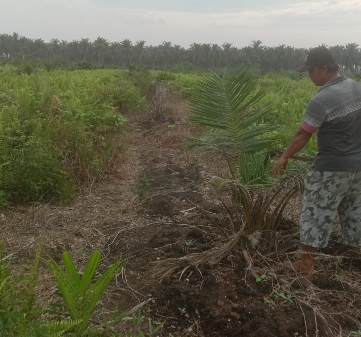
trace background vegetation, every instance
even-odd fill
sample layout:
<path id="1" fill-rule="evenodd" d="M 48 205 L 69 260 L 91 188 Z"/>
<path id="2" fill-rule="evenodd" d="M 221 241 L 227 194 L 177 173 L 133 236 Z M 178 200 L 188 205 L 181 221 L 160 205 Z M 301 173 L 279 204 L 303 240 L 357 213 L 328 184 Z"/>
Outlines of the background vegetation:
<path id="1" fill-rule="evenodd" d="M 124 120 L 122 112 L 144 110 L 151 98 L 156 79 L 173 90 L 180 90 L 190 99 L 194 98 L 195 89 L 204 78 L 204 74 L 168 73 L 134 67 L 129 70 L 85 70 L 69 71 L 55 70 L 50 73 L 41 67 L 27 75 L 15 65 L 0 66 L 0 207 L 10 202 L 39 201 L 65 201 L 70 199 L 79 187 L 91 183 L 101 176 L 107 165 L 119 152 L 122 145 L 119 138 Z M 256 86 L 265 92 L 260 105 L 267 107 L 268 112 L 257 122 L 259 126 L 274 125 L 268 135 L 275 138 L 274 148 L 279 152 L 285 147 L 300 124 L 308 101 L 317 89 L 306 77 L 292 72 L 260 74 Z M 312 139 L 302 153 L 308 156 L 314 156 L 316 151 L 315 139 Z"/>
<path id="2" fill-rule="evenodd" d="M 146 102 L 144 95 L 137 87 L 134 80 L 125 72 L 103 70 L 66 72 L 54 71 L 50 75 L 44 71 L 38 71 L 29 75 L 19 72 L 17 68 L 9 65 L 0 68 L 0 192 L 0 206 L 10 201 L 65 201 L 72 197 L 77 188 L 85 184 L 89 184 L 99 177 L 108 163 L 117 153 L 121 146 L 118 135 L 125 120 L 121 113 L 125 111 L 144 109 Z"/>
<path id="3" fill-rule="evenodd" d="M 144 40 L 133 42 L 128 39 L 118 42 L 111 42 L 101 37 L 93 41 L 86 38 L 79 40 L 69 41 L 54 39 L 48 42 L 41 39 L 31 39 L 14 33 L 10 34 L 0 34 L 0 59 L 4 62 L 13 62 L 18 59 L 23 60 L 37 60 L 46 61 L 45 65 L 47 69 L 64 68 L 90 69 L 96 67 L 127 67 L 131 65 L 142 65 L 146 67 L 180 71 L 203 70 L 228 67 L 244 64 L 248 64 L 265 72 L 293 70 L 302 63 L 309 49 L 281 45 L 274 47 L 264 46 L 260 40 L 253 40 L 249 46 L 238 48 L 227 42 L 220 45 L 216 44 L 194 43 L 188 48 L 173 44 L 168 40 L 157 46 L 148 46 Z M 361 73 L 361 51 L 357 43 L 348 43 L 344 45 L 329 46 L 344 73 Z"/>

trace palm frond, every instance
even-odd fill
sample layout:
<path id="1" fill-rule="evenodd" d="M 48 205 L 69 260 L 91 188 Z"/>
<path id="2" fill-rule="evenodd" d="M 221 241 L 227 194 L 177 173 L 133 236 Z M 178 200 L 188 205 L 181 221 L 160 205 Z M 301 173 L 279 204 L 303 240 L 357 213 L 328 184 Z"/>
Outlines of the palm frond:
<path id="1" fill-rule="evenodd" d="M 242 153 L 254 153 L 270 147 L 270 142 L 274 139 L 268 138 L 257 138 L 272 130 L 272 126 L 255 126 L 255 127 L 238 132 L 239 134 L 223 130 L 214 130 L 210 131 L 204 136 L 200 138 L 190 138 L 187 145 L 189 149 L 193 149 L 204 152 L 211 151 L 226 155 L 235 159 Z"/>
<path id="2" fill-rule="evenodd" d="M 271 171 L 271 164 L 269 160 L 263 155 L 259 153 L 253 154 L 244 153 L 239 157 L 238 168 L 238 173 L 241 184 L 249 186 L 258 186 L 256 185 L 265 186 L 272 186 Z"/>
<path id="3" fill-rule="evenodd" d="M 192 115 L 190 118 L 191 122 L 202 124 L 217 128 L 226 128 L 229 126 L 230 118 L 243 124 L 246 121 L 250 121 L 254 117 L 258 120 L 260 111 L 255 107 L 254 111 L 248 111 L 264 96 L 264 92 L 257 89 L 257 79 L 246 68 L 237 68 L 239 69 L 227 70 L 221 76 L 211 71 L 199 84 L 196 88 L 192 100 L 192 106 L 191 111 Z M 246 110 L 250 114 L 244 114 Z"/>
<path id="4" fill-rule="evenodd" d="M 199 84 L 193 93 L 190 121 L 210 128 L 207 132 L 205 136 L 200 139 L 191 139 L 188 145 L 192 148 L 197 148 L 201 150 L 213 150 L 235 157 L 244 152 L 254 152 L 259 151 L 270 146 L 274 138 L 264 136 L 269 132 L 274 130 L 274 126 L 265 126 L 258 123 L 261 117 L 268 112 L 267 108 L 260 105 L 260 100 L 264 97 L 264 92 L 257 87 L 257 78 L 248 70 L 244 68 L 240 68 L 226 71 L 221 75 L 211 72 Z"/>
<path id="5" fill-rule="evenodd" d="M 245 179 L 252 179 L 247 185 L 238 180 L 225 179 L 218 177 L 214 177 L 210 183 L 217 197 L 220 198 L 225 194 L 232 195 L 232 203 L 241 207 L 243 220 L 245 227 L 245 235 L 250 235 L 261 230 L 266 241 L 269 241 L 270 237 L 278 227 L 282 219 L 283 213 L 289 201 L 296 193 L 302 189 L 305 171 L 301 171 L 284 178 L 271 188 L 264 188 L 264 184 L 255 184 L 257 180 L 262 178 L 262 176 L 252 178 L 252 172 L 245 172 L 250 175 Z M 236 225 L 232 227 L 240 228 L 241 224 Z"/>

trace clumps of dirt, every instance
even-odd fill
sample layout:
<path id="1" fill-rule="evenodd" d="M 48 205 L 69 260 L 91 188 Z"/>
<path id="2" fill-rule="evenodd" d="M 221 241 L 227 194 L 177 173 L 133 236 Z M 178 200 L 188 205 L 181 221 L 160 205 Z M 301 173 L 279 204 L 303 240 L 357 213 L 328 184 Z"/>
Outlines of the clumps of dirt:
<path id="1" fill-rule="evenodd" d="M 179 272 L 166 277 L 161 284 L 146 285 L 144 290 L 156 298 L 149 308 L 155 317 L 163 317 L 166 323 L 162 336 L 166 336 L 170 333 L 174 336 L 223 336 L 227 337 L 246 336 L 262 337 L 267 336 L 314 336 L 327 337 L 339 335 L 340 331 L 357 331 L 358 312 L 361 305 L 358 295 L 360 291 L 355 278 L 354 289 L 349 274 L 337 275 L 334 269 L 324 270 L 324 266 L 318 264 L 319 270 L 314 276 L 303 276 L 290 271 L 286 272 L 280 264 L 268 258 L 257 258 L 257 253 L 253 251 L 254 263 L 254 270 L 259 277 L 255 277 L 247 271 L 248 266 L 245 260 L 237 257 L 237 250 L 231 258 L 222 260 L 221 264 L 216 266 L 202 265 L 198 268 L 184 264 L 180 264 Z M 176 247 L 183 247 L 183 253 L 189 239 L 195 240 L 191 243 L 203 252 L 212 245 L 201 230 L 186 230 L 187 234 L 174 239 L 171 232 L 167 231 L 165 236 L 158 232 L 148 243 L 154 245 L 176 243 L 171 250 L 162 250 L 162 257 L 176 257 L 181 251 L 175 254 Z M 280 255 L 281 259 L 286 260 L 286 256 Z M 201 245 L 204 241 L 208 245 Z"/>
<path id="2" fill-rule="evenodd" d="M 165 284 L 146 289 L 156 296 L 156 302 L 149 307 L 156 315 L 167 319 L 167 331 L 176 336 L 183 336 L 182 332 L 187 331 L 193 326 L 195 322 L 199 322 L 199 327 L 204 336 L 222 336 L 226 337 L 247 336 L 263 337 L 268 336 L 277 336 L 286 337 L 304 333 L 304 318 L 295 303 L 283 303 L 282 299 L 271 299 L 272 289 L 272 284 L 267 281 L 260 284 L 250 277 L 245 278 L 244 273 L 238 273 L 229 265 L 222 268 L 206 266 L 198 269 L 190 268 L 183 276 L 181 280 L 175 276 L 170 279 L 165 280 Z M 271 306 L 264 299 L 269 298 L 275 303 Z M 304 310 L 311 316 L 310 308 Z"/>
<path id="3" fill-rule="evenodd" d="M 333 262 L 337 266 L 340 271 L 344 270 L 353 271 L 357 271 L 361 273 L 361 248 L 357 247 L 351 247 L 346 245 L 342 243 L 342 238 L 334 232 L 332 235 L 327 247 L 320 250 L 321 253 L 332 256 L 336 257 Z"/>
<path id="4" fill-rule="evenodd" d="M 143 210 L 147 215 L 155 217 L 162 216 L 170 216 L 178 214 L 193 204 L 198 204 L 202 202 L 203 198 L 199 191 L 199 187 L 202 181 L 198 167 L 193 162 L 185 167 L 181 167 L 170 160 L 164 164 L 162 161 L 160 164 L 155 161 L 148 158 L 148 164 L 138 179 L 137 186 L 145 185 L 147 190 L 144 194 Z"/>
<path id="5" fill-rule="evenodd" d="M 176 205 L 169 197 L 170 196 L 162 195 L 158 195 L 151 197 L 144 203 L 144 207 L 146 210 L 148 214 L 155 216 L 164 216 L 171 215 L 175 213 Z"/>

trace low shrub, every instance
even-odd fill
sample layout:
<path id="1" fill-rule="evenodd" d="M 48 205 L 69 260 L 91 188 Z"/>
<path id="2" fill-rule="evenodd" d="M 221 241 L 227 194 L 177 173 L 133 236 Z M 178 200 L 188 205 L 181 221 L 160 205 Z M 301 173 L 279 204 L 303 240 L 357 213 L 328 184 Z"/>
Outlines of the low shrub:
<path id="1" fill-rule="evenodd" d="M 44 69 L 27 75 L 18 72 L 16 65 L 0 67 L 1 78 L 0 83 L 0 148 L 1 152 L 0 163 L 0 188 L 2 192 L 0 207 L 5 205 L 9 201 L 45 201 L 56 200 L 65 201 L 70 199 L 80 185 L 94 182 L 103 172 L 111 156 L 121 148 L 115 140 L 125 122 L 122 113 L 131 110 L 136 111 L 145 108 L 146 99 L 132 81 L 128 79 L 124 72 L 116 70 L 68 71 L 55 70 L 47 73 Z"/>

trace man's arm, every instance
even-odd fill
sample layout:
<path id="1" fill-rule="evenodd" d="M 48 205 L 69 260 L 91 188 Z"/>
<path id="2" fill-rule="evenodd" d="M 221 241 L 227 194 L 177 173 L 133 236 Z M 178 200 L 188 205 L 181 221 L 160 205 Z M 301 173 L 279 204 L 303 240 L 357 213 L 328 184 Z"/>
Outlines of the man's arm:
<path id="1" fill-rule="evenodd" d="M 273 175 L 278 175 L 280 174 L 282 169 L 286 169 L 288 162 L 289 158 L 290 158 L 302 149 L 308 142 L 312 136 L 313 134 L 309 132 L 308 132 L 303 128 L 301 126 L 294 136 L 290 144 L 286 150 L 281 156 L 276 163 L 273 169 Z"/>

